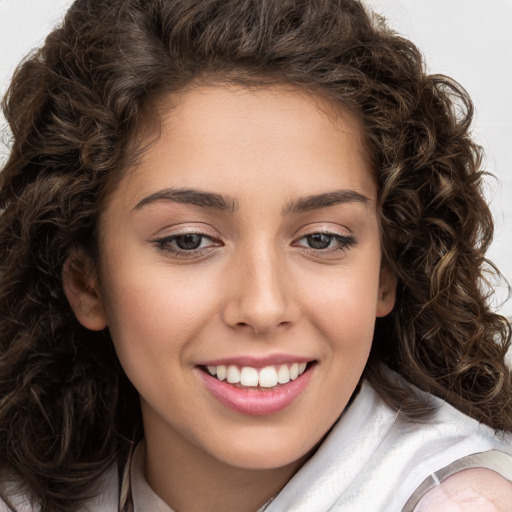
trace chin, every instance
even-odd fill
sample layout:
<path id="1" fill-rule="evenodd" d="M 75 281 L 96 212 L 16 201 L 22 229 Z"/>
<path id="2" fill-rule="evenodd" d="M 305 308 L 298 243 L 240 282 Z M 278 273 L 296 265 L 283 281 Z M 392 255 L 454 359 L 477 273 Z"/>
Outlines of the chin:
<path id="1" fill-rule="evenodd" d="M 297 463 L 303 464 L 316 448 L 319 442 L 315 443 L 311 446 L 304 447 L 290 436 L 285 439 L 283 437 L 270 439 L 265 437 L 259 442 L 242 442 L 241 447 L 239 444 L 231 443 L 227 450 L 217 455 L 218 458 L 228 465 L 250 470 L 267 470 L 279 468 Z"/>

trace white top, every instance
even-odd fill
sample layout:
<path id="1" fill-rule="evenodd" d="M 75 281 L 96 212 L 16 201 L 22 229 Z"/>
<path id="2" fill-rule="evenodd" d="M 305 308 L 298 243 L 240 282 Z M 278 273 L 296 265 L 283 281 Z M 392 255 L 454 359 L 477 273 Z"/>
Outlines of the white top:
<path id="1" fill-rule="evenodd" d="M 265 509 L 266 512 L 399 512 L 412 512 L 421 497 L 433 487 L 455 473 L 464 469 L 476 467 L 489 468 L 512 482 L 512 436 L 500 433 L 466 416 L 440 399 L 431 397 L 438 409 L 428 420 L 421 423 L 410 422 L 401 414 L 388 407 L 369 384 L 364 382 L 358 394 L 314 455 L 296 474 Z M 145 479 L 143 469 L 144 447 L 142 442 L 137 448 L 132 459 L 130 480 L 134 512 L 173 512 L 171 508 L 152 491 Z M 118 471 L 113 467 L 105 476 L 100 494 L 83 509 L 89 512 L 118 512 Z M 19 512 L 36 512 L 31 508 L 21 508 Z M 0 512 L 8 510 L 0 504 Z"/>

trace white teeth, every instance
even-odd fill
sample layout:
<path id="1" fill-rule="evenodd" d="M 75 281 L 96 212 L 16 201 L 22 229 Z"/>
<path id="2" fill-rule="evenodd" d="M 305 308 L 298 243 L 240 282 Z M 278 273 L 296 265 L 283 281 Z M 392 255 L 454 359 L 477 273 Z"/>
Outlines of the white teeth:
<path id="1" fill-rule="evenodd" d="M 237 366 L 231 365 L 227 368 L 227 382 L 232 384 L 239 383 L 241 380 L 241 373 Z"/>
<path id="2" fill-rule="evenodd" d="M 273 366 L 269 366 L 259 369 L 251 367 L 244 367 L 240 370 L 238 366 L 234 365 L 224 366 L 226 365 L 208 365 L 206 368 L 210 375 L 215 376 L 221 381 L 227 380 L 228 383 L 233 384 L 239 383 L 243 386 L 250 387 L 257 387 L 270 388 L 280 384 L 285 384 L 298 378 L 306 369 L 308 363 L 295 363 L 289 364 L 284 364 Z"/>
<path id="3" fill-rule="evenodd" d="M 219 365 L 218 364 L 216 374 L 217 372 L 217 377 L 220 381 L 224 381 L 226 378 L 227 373 L 227 369 L 226 366 L 222 365 Z"/>
<path id="4" fill-rule="evenodd" d="M 260 370 L 259 377 L 259 385 L 262 387 L 269 388 L 277 385 L 278 381 L 278 376 L 276 371 L 273 366 L 269 366 Z"/>
<path id="5" fill-rule="evenodd" d="M 278 381 L 281 384 L 285 384 L 289 382 L 290 380 L 290 372 L 288 366 L 284 365 L 281 365 L 277 373 Z"/>
<path id="6" fill-rule="evenodd" d="M 241 378 L 240 383 L 244 386 L 249 386 L 253 387 L 258 386 L 258 372 L 255 368 L 249 367 L 243 367 L 241 373 Z"/>

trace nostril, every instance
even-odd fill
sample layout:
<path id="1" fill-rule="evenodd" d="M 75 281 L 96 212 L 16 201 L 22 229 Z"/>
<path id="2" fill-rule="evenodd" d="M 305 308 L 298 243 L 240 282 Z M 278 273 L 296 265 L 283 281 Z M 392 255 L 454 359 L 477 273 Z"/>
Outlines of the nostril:
<path id="1" fill-rule="evenodd" d="M 246 322 L 237 322 L 233 327 L 237 329 L 254 331 L 255 334 L 264 334 L 271 330 L 272 330 L 272 327 L 269 328 L 261 325 L 255 322 L 254 325 L 250 323 Z M 278 323 L 273 329 L 286 329 L 290 328 L 294 322 L 284 321 Z"/>

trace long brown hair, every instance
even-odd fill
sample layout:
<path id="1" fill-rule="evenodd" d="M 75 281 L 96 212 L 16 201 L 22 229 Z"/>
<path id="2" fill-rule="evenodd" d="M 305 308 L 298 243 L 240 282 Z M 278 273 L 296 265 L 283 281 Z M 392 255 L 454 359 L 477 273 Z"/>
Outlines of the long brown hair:
<path id="1" fill-rule="evenodd" d="M 12 151 L 0 175 L 0 459 L 4 477 L 21 482 L 47 512 L 76 510 L 109 465 L 123 458 L 143 432 L 137 395 L 118 363 L 108 332 L 89 332 L 76 321 L 62 291 L 61 271 L 69 252 L 78 247 L 94 256 L 97 251 L 96 227 L 101 206 L 111 188 L 137 157 L 137 129 L 148 115 L 147 104 L 157 96 L 200 81 L 257 85 L 284 83 L 327 96 L 334 103 L 357 114 L 364 125 L 367 148 L 379 187 L 381 229 L 385 260 L 398 277 L 398 301 L 391 315 L 377 322 L 374 343 L 365 376 L 388 403 L 410 417 L 419 420 L 428 412 L 410 391 L 391 379 L 388 366 L 419 387 L 443 398 L 463 412 L 495 428 L 512 431 L 512 377 L 503 360 L 510 342 L 510 323 L 489 309 L 484 279 L 495 271 L 484 256 L 492 237 L 493 221 L 482 194 L 481 150 L 468 136 L 473 110 L 468 94 L 450 78 L 426 74 L 421 54 L 411 42 L 394 34 L 379 17 L 371 17 L 358 0 L 77 0 L 69 10 L 62 26 L 49 35 L 43 47 L 25 60 L 17 70 L 2 106 L 13 133 Z"/>

